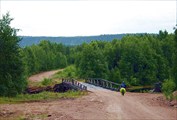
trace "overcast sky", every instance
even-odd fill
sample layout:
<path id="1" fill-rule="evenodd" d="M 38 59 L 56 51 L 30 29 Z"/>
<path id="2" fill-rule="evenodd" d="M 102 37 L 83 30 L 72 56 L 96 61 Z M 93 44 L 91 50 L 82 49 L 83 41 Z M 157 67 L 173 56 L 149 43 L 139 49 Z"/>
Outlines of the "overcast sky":
<path id="1" fill-rule="evenodd" d="M 174 32 L 173 28 L 176 24 L 176 0 L 166 1 L 134 1 L 108 0 L 100 1 L 102 0 L 90 1 L 77 0 L 71 1 L 72 0 L 63 1 L 58 0 L 49 1 L 51 0 L 42 1 L 44 0 L 32 1 L 34 0 L 24 1 L 19 0 L 17 1 L 12 0 L 10 1 L 4 0 L 0 2 L 1 6 L 0 8 L 1 16 L 9 11 L 12 18 L 14 18 L 11 25 L 16 28 L 22 29 L 17 35 L 40 36 L 82 36 L 106 34 L 132 33 L 158 33 L 159 30 L 165 30 L 165 29 L 169 32 Z"/>

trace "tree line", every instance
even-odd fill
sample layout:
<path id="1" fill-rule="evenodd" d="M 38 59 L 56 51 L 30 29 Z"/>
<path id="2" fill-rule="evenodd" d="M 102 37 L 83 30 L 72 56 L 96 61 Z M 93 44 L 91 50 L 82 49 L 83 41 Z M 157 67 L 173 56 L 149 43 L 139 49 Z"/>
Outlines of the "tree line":
<path id="1" fill-rule="evenodd" d="M 162 82 L 166 79 L 173 77 L 173 69 L 175 64 L 173 63 L 175 55 L 174 50 L 175 52 L 174 39 L 174 34 L 168 34 L 166 30 L 165 32 L 160 31 L 158 35 L 147 35 L 149 34 L 141 35 L 128 35 L 124 37 L 120 40 L 116 40 L 116 39 L 111 42 L 107 42 L 95 41 L 89 44 L 84 44 L 81 46 L 82 50 L 77 53 L 77 57 L 75 60 L 76 67 L 78 68 L 79 74 L 80 76 L 85 78 L 90 77 L 99 77 L 107 79 L 116 82 L 121 83 L 119 82 L 124 81 L 128 84 L 133 85 L 150 85 L 158 81 Z"/>
<path id="2" fill-rule="evenodd" d="M 117 39 L 110 41 L 95 41 L 95 40 L 90 43 L 84 43 L 80 45 L 74 46 L 66 46 L 62 44 L 52 43 L 46 40 L 41 41 L 38 45 L 29 46 L 22 48 L 18 45 L 21 38 L 17 36 L 18 29 L 13 28 L 9 25 L 12 20 L 8 13 L 0 20 L 0 92 L 0 96 L 12 96 L 17 94 L 23 92 L 27 85 L 27 77 L 33 74 L 49 70 L 61 68 L 65 68 L 66 66 L 73 65 L 76 67 L 75 72 L 79 78 L 101 78 L 109 80 L 118 83 L 125 81 L 127 85 L 151 85 L 158 81 L 163 82 L 168 79 L 172 79 L 177 84 L 177 40 L 177 28 L 174 33 L 170 34 L 166 31 L 159 31 L 159 34 L 148 34 L 128 35 L 124 36 L 121 40 Z"/>
<path id="3" fill-rule="evenodd" d="M 33 45 L 28 47 L 22 48 L 21 54 L 23 55 L 23 63 L 25 67 L 25 71 L 27 76 L 44 71 L 61 68 L 63 68 L 67 66 L 67 51 L 68 47 L 66 47 L 61 44 L 52 43 L 44 40 L 45 41 L 41 41 L 38 45 Z"/>

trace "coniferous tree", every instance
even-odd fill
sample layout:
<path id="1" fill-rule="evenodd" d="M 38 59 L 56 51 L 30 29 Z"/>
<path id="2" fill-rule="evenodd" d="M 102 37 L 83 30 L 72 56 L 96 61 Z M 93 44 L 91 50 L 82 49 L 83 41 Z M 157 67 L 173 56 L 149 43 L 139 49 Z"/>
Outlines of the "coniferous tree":
<path id="1" fill-rule="evenodd" d="M 174 61 L 173 70 L 174 80 L 176 84 L 176 90 L 177 88 L 177 29 L 176 27 L 174 34 L 175 32 L 175 39 L 174 37 L 175 41 L 175 46 L 174 57 Z M 177 25 L 176 24 L 176 26 L 177 26 Z"/>
<path id="2" fill-rule="evenodd" d="M 16 34 L 18 30 L 14 28 L 11 27 L 10 24 L 13 19 L 11 18 L 10 17 L 9 13 L 8 13 L 1 18 L 3 19 L 0 19 L 0 96 L 14 96 L 19 93 L 21 93 L 24 89 L 26 85 L 26 81 L 23 76 L 23 65 L 20 53 L 20 48 L 18 42 L 19 44 L 20 39 Z"/>

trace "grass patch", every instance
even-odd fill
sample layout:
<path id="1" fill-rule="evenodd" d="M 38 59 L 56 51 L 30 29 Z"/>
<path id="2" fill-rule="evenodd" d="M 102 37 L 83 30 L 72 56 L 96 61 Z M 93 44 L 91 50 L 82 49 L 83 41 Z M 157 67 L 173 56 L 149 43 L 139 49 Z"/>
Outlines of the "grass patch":
<path id="1" fill-rule="evenodd" d="M 85 79 L 80 79 L 77 73 L 77 69 L 76 69 L 75 65 L 71 65 L 67 67 L 62 71 L 60 71 L 54 75 L 53 75 L 52 79 L 56 79 L 60 80 L 61 83 L 61 79 L 64 78 L 70 78 L 75 79 L 81 82 L 85 82 Z"/>
<path id="2" fill-rule="evenodd" d="M 71 65 L 67 67 L 62 71 L 60 71 L 53 76 L 52 78 L 55 78 L 53 79 L 58 78 L 78 78 L 77 74 L 77 70 L 75 66 L 76 65 Z"/>
<path id="3" fill-rule="evenodd" d="M 32 114 L 27 117 L 24 116 L 26 115 L 22 115 L 15 118 L 13 116 L 13 120 L 26 120 L 30 119 L 31 120 L 31 119 L 33 120 L 37 120 L 41 119 L 39 120 L 43 119 L 42 120 L 47 118 L 48 116 L 48 114 Z M 9 120 L 10 120 L 10 119 L 9 118 Z"/>
<path id="4" fill-rule="evenodd" d="M 42 120 L 46 119 L 48 115 L 46 114 L 36 114 L 38 115 L 34 114 L 32 115 L 31 115 L 26 118 L 25 116 L 21 116 L 18 118 L 16 119 L 19 120 L 27 120 L 29 119 L 32 120 L 30 119 L 35 120 Z"/>
<path id="5" fill-rule="evenodd" d="M 48 78 L 44 78 L 44 80 L 40 83 L 45 86 L 53 84 L 52 83 L 52 79 Z"/>
<path id="6" fill-rule="evenodd" d="M 46 92 L 42 92 L 38 94 L 22 94 L 18 95 L 15 97 L 0 97 L 0 104 L 12 104 L 16 103 L 29 102 L 39 101 L 46 100 L 51 100 L 63 98 L 76 98 L 87 94 L 87 92 L 83 91 L 69 91 L 64 93 L 60 93 L 48 92 L 44 91 Z"/>
<path id="7" fill-rule="evenodd" d="M 60 84 L 62 81 L 62 79 L 58 79 L 54 78 L 56 79 L 52 78 L 44 78 L 44 80 L 40 82 L 38 82 L 28 81 L 28 86 L 31 87 L 41 87 L 52 86 L 56 84 Z"/>

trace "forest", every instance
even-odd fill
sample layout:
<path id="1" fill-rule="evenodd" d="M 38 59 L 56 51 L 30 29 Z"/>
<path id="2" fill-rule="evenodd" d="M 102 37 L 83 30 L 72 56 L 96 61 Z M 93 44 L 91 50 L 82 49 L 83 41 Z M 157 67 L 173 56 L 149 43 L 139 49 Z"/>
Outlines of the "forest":
<path id="1" fill-rule="evenodd" d="M 43 40 L 47 40 L 51 42 L 58 43 L 62 43 L 64 45 L 70 46 L 79 45 L 83 43 L 83 42 L 88 43 L 89 43 L 94 40 L 109 41 L 111 41 L 116 38 L 116 39 L 120 39 L 127 34 L 105 34 L 107 35 L 91 36 L 82 36 L 66 37 L 55 37 L 47 36 L 49 37 L 43 36 L 19 36 L 23 39 L 19 42 L 20 47 L 23 47 L 30 46 L 34 44 L 38 44 Z M 141 34 L 143 34 L 142 32 Z"/>
<path id="2" fill-rule="evenodd" d="M 17 35 L 18 29 L 12 28 L 9 23 L 14 19 L 10 19 L 9 13 L 0 20 L 0 92 L 0 96 L 12 96 L 17 94 L 23 92 L 27 85 L 27 78 L 31 75 L 44 71 L 52 70 L 61 68 L 65 68 L 68 66 L 74 67 L 74 71 L 73 71 L 66 77 L 87 78 L 101 78 L 109 80 L 120 84 L 123 80 L 128 86 L 151 85 L 157 82 L 164 82 L 170 80 L 176 83 L 177 85 L 177 29 L 174 29 L 174 33 L 168 33 L 165 29 L 165 31 L 160 30 L 158 34 L 143 34 L 127 35 L 123 36 L 121 40 L 117 39 L 113 39 L 112 41 L 98 41 L 94 40 L 89 43 L 83 43 L 79 45 L 72 46 L 68 46 L 61 43 L 53 43 L 47 40 L 43 40 L 38 44 L 24 47 L 20 47 L 19 43 L 22 38 Z"/>

